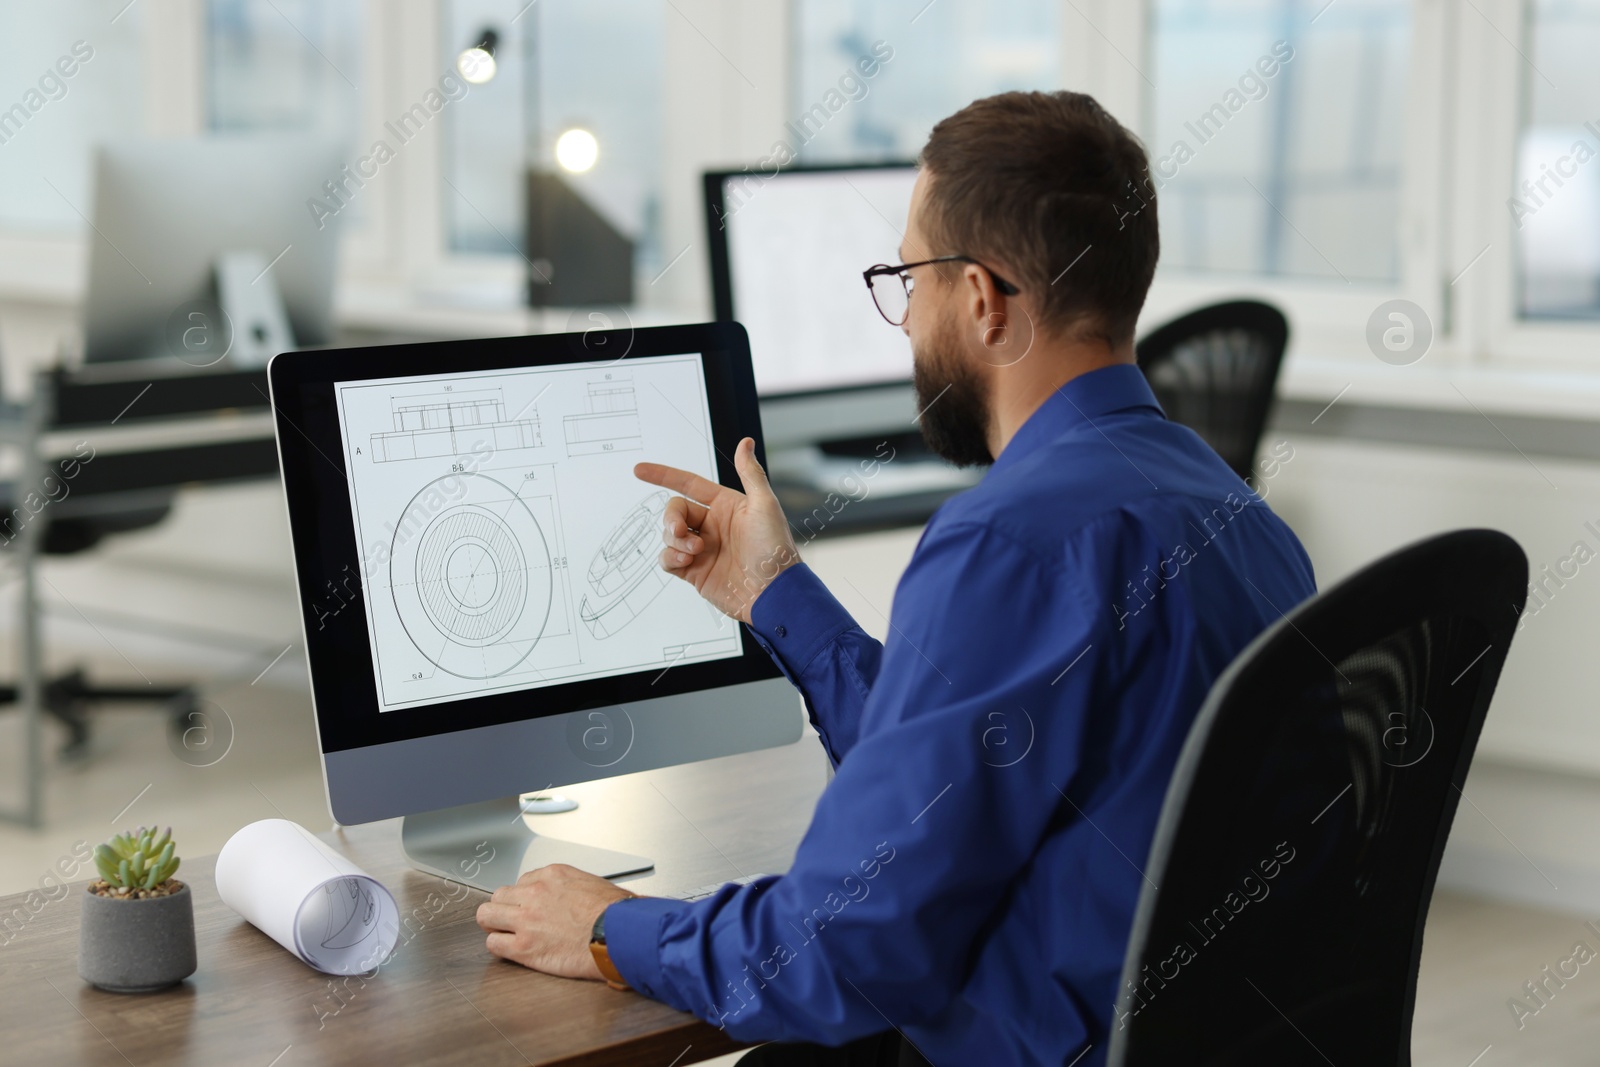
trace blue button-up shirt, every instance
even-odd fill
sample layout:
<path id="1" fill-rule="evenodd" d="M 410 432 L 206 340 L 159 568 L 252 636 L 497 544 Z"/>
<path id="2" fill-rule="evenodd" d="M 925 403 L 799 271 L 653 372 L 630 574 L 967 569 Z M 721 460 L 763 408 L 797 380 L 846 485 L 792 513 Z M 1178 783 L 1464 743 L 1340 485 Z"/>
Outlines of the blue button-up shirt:
<path id="1" fill-rule="evenodd" d="M 724 888 L 697 903 L 639 897 L 608 907 L 605 928 L 611 959 L 632 987 L 749 1040 L 801 1040 L 834 1045 L 895 1026 L 935 1065 L 1101 1063 L 1106 1051 L 1123 958 L 1152 835 L 1179 750 L 1211 683 L 1258 632 L 1315 591 L 1311 564 L 1294 535 L 1194 432 L 1167 420 L 1137 367 L 1118 364 L 1068 381 L 1027 420 L 977 486 L 947 501 L 928 522 L 894 597 L 885 644 L 868 637 L 805 564 L 789 567 L 753 603 L 751 628 L 798 690 L 836 768 L 787 874 Z"/>

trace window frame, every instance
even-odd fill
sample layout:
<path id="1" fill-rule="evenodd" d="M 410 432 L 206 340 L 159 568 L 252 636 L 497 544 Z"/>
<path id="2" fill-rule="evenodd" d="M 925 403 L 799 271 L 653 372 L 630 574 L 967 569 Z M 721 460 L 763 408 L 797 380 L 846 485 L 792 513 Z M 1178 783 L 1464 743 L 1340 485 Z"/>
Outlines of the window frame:
<path id="1" fill-rule="evenodd" d="M 1512 191 L 1514 153 L 1522 122 L 1523 60 L 1508 41 L 1526 42 L 1530 4 L 1519 0 L 1414 0 L 1399 225 L 1400 278 L 1391 285 L 1160 269 L 1142 320 L 1147 326 L 1198 305 L 1248 292 L 1283 306 L 1294 327 L 1282 388 L 1288 394 L 1331 396 L 1342 388 L 1371 401 L 1463 407 L 1454 380 L 1496 384 L 1477 395 L 1491 406 L 1600 413 L 1600 323 L 1527 322 L 1516 316 L 1514 228 L 1504 206 Z M 766 154 L 791 116 L 793 0 L 754 6 L 738 0 L 675 0 L 667 7 L 663 85 L 662 234 L 667 270 L 640 292 L 641 315 L 680 319 L 711 315 L 699 175 L 703 170 L 741 166 Z M 388 313 L 479 279 L 519 279 L 525 267 L 516 255 L 468 255 L 448 250 L 443 207 L 442 140 L 436 127 L 409 144 L 364 191 L 371 224 L 347 233 L 341 263 L 341 318 L 381 322 Z M 1062 69 L 1071 72 L 1066 87 L 1092 93 L 1143 137 L 1148 135 L 1151 0 L 1060 0 Z M 439 75 L 442 0 L 366 0 L 360 146 L 380 137 L 383 123 Z M 141 13 L 145 132 L 161 135 L 198 134 L 204 123 L 204 6 L 155 4 Z M 70 305 L 80 299 L 87 244 L 82 236 L 0 233 L 0 263 L 30 265 L 0 273 L 0 300 Z M 1364 344 L 1365 319 L 1378 304 L 1395 296 L 1417 301 L 1434 320 L 1434 345 L 1422 363 L 1398 369 L 1372 359 Z M 513 315 L 495 322 L 543 322 Z M 466 308 L 448 314 L 460 323 Z"/>
<path id="2" fill-rule="evenodd" d="M 1600 322 L 1523 319 L 1518 312 L 1516 230 L 1507 206 L 1515 191 L 1515 159 L 1527 109 L 1525 95 L 1529 73 L 1527 64 L 1498 34 L 1505 34 L 1525 54 L 1531 45 L 1532 4 L 1524 0 L 1494 0 L 1482 4 L 1484 14 L 1497 23 L 1498 35 L 1479 18 L 1476 39 L 1463 35 L 1463 51 L 1474 47 L 1483 57 L 1480 112 L 1488 121 L 1462 132 L 1474 152 L 1468 164 L 1481 176 L 1481 218 L 1492 221 L 1483 239 L 1493 242 L 1481 295 L 1483 348 L 1510 369 L 1600 375 L 1596 349 L 1600 342 Z"/>
<path id="3" fill-rule="evenodd" d="M 1449 246 L 1447 220 L 1449 198 L 1444 192 L 1451 127 L 1447 111 L 1450 53 L 1436 44 L 1444 40 L 1451 14 L 1440 0 L 1414 0 L 1404 115 L 1405 128 L 1397 239 L 1400 276 L 1393 282 L 1350 281 L 1160 269 L 1142 322 L 1161 321 L 1194 307 L 1248 293 L 1280 305 L 1292 323 L 1290 358 L 1285 364 L 1285 390 L 1316 392 L 1338 380 L 1395 370 L 1374 360 L 1365 347 L 1364 333 L 1367 317 L 1380 303 L 1397 297 L 1412 300 L 1424 309 L 1434 324 L 1435 339 L 1426 359 L 1431 368 L 1458 367 L 1464 359 L 1457 322 L 1451 319 L 1460 295 L 1445 296 L 1456 251 Z M 1137 132 L 1148 139 L 1153 90 L 1136 74 L 1130 88 L 1139 95 Z M 1139 54 L 1149 61 L 1151 41 L 1148 24 L 1154 0 L 1137 5 Z M 1460 259 L 1463 266 L 1477 248 Z"/>

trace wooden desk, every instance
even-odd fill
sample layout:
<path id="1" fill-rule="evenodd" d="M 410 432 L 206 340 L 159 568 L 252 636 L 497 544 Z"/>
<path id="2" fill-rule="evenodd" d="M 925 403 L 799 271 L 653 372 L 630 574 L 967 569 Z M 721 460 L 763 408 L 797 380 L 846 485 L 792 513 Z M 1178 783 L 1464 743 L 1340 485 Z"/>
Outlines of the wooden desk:
<path id="1" fill-rule="evenodd" d="M 115 995 L 88 987 L 76 974 L 79 882 L 66 897 L 42 907 L 10 944 L 0 944 L 0 1063 L 294 1067 L 358 1064 L 508 1067 L 541 1064 L 670 1066 L 722 1055 L 739 1047 L 718 1029 L 636 994 L 614 992 L 602 984 L 545 976 L 488 955 L 473 913 L 485 896 L 405 866 L 395 820 L 322 835 L 387 886 L 417 931 L 372 978 L 334 979 L 306 966 L 219 901 L 212 876 L 215 857 L 187 858 L 179 874 L 195 892 L 199 970 L 179 987 L 151 995 Z M 786 871 L 826 779 L 826 759 L 811 731 L 793 746 L 561 789 L 581 803 L 574 813 L 530 817 L 537 831 L 652 856 L 656 871 L 624 882 L 639 893 L 673 894 L 739 875 Z M 0 915 L 23 906 L 24 893 L 0 898 Z"/>

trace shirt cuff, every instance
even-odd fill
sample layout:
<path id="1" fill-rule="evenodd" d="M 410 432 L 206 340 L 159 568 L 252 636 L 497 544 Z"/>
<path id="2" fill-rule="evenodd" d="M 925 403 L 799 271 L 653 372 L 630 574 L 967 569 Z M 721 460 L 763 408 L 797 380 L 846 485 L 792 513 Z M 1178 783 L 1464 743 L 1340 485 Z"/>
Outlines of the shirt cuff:
<path id="1" fill-rule="evenodd" d="M 767 651 L 791 680 L 796 682 L 815 657 L 844 632 L 857 626 L 856 622 L 805 563 L 798 563 L 782 571 L 762 592 L 751 606 L 749 627 L 763 649 Z"/>
<path id="2" fill-rule="evenodd" d="M 606 908 L 604 928 L 607 952 L 614 966 L 630 987 L 654 999 L 665 1000 L 665 986 L 660 959 L 660 931 L 666 916 L 686 906 L 685 902 L 677 899 L 640 896 L 617 901 Z"/>

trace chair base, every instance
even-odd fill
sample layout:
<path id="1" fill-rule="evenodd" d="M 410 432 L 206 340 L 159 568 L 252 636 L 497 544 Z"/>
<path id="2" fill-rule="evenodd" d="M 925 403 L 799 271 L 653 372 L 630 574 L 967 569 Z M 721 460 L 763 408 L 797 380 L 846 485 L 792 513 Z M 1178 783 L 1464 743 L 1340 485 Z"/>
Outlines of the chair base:
<path id="1" fill-rule="evenodd" d="M 58 753 L 64 761 L 80 759 L 87 755 L 91 726 L 89 705 L 103 703 L 169 704 L 170 725 L 181 731 L 188 723 L 188 716 L 198 705 L 199 695 L 193 686 L 94 686 L 80 668 L 47 680 L 44 688 L 43 709 L 67 728 L 68 738 Z M 0 684 L 0 705 L 17 703 L 19 697 L 18 686 Z"/>

